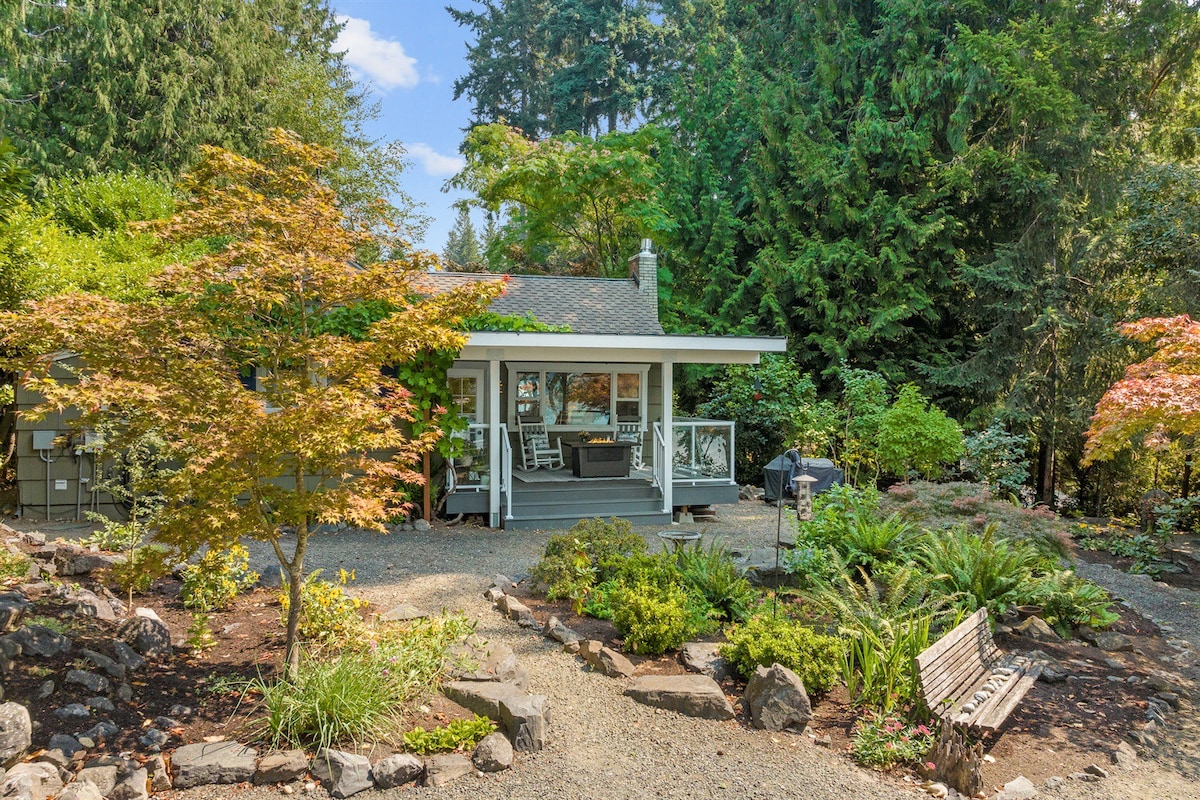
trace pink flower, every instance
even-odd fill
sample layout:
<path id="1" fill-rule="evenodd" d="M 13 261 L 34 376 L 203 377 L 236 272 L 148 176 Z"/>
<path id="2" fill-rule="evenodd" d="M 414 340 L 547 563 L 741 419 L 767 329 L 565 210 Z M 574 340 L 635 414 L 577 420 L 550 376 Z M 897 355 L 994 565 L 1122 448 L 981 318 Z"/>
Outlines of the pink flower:
<path id="1" fill-rule="evenodd" d="M 927 761 L 924 765 L 926 769 L 931 770 L 931 771 L 936 769 L 936 763 Z"/>
<path id="2" fill-rule="evenodd" d="M 886 745 L 887 749 L 892 750 L 890 749 L 894 749 L 894 743 L 890 741 L 886 743 Z"/>
<path id="3" fill-rule="evenodd" d="M 932 731 L 923 724 L 917 726 L 917 731 L 922 735 L 930 735 Z"/>

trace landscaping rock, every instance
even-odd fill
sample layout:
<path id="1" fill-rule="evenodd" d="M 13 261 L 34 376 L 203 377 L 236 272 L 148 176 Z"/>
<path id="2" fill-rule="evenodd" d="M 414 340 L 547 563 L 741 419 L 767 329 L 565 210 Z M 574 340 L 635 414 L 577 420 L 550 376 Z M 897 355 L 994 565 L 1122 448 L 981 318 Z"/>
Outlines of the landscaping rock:
<path id="1" fill-rule="evenodd" d="M 480 681 L 495 681 L 523 683 L 524 674 L 520 669 L 517 659 L 511 648 L 500 642 L 486 642 L 473 638 L 467 641 L 457 650 L 454 660 L 477 665 L 470 673 L 459 667 L 452 671 L 452 677 L 457 680 Z"/>
<path id="2" fill-rule="evenodd" d="M 507 576 L 499 573 L 492 576 L 491 587 L 501 589 L 501 591 L 506 593 L 515 587 L 515 583 Z"/>
<path id="3" fill-rule="evenodd" d="M 1048 623 L 1036 616 L 1032 616 L 1013 628 L 1015 634 L 1040 642 L 1059 642 L 1061 638 Z"/>
<path id="4" fill-rule="evenodd" d="M 284 576 L 281 568 L 277 563 L 263 567 L 258 570 L 259 576 L 258 585 L 265 588 L 273 589 L 277 589 L 282 587 L 284 583 Z"/>
<path id="5" fill-rule="evenodd" d="M 5 631 L 13 630 L 16 627 L 28 604 L 21 600 L 17 600 L 6 598 L 0 600 L 0 630 Z"/>
<path id="6" fill-rule="evenodd" d="M 160 754 L 156 754 L 147 759 L 145 765 L 148 775 L 150 791 L 156 793 L 172 790 L 172 781 L 164 757 Z"/>
<path id="7" fill-rule="evenodd" d="M 302 778 L 308 772 L 309 764 L 308 756 L 301 750 L 289 750 L 267 754 L 258 760 L 256 770 L 253 777 L 253 783 L 257 785 L 289 782 Z"/>
<path id="8" fill-rule="evenodd" d="M 115 736 L 121 732 L 120 728 L 110 722 L 105 721 L 101 721 L 82 734 L 82 735 L 94 740 L 103 740 L 111 738 Z M 80 739 L 79 734 L 75 738 Z"/>
<path id="9" fill-rule="evenodd" d="M 152 752 L 158 752 L 170 739 L 170 735 L 156 728 L 149 728 L 142 737 L 138 741 Z"/>
<path id="10" fill-rule="evenodd" d="M 142 668 L 145 664 L 145 659 L 126 642 L 118 640 L 113 640 L 113 648 L 117 661 L 129 671 L 135 671 Z"/>
<path id="11" fill-rule="evenodd" d="M 536 752 L 544 748 L 547 742 L 550 717 L 548 699 L 542 695 L 513 694 L 500 699 L 500 721 L 506 730 L 515 750 L 526 752 Z"/>
<path id="12" fill-rule="evenodd" d="M 415 531 L 419 531 L 426 532 L 432 529 L 431 523 L 424 519 L 418 518 L 412 522 L 414 532 Z"/>
<path id="13" fill-rule="evenodd" d="M 114 609 L 109 601 L 86 589 L 78 589 L 70 594 L 67 599 L 75 604 L 75 611 L 77 615 L 111 621 L 117 618 Z"/>
<path id="14" fill-rule="evenodd" d="M 55 734 L 50 737 L 48 745 L 48 749 L 53 750 L 58 750 L 64 753 L 68 759 L 72 758 L 75 754 L 85 749 L 74 737 L 63 734 Z"/>
<path id="15" fill-rule="evenodd" d="M 111 687 L 110 682 L 105 678 L 95 673 L 74 669 L 68 671 L 66 678 L 66 683 L 71 684 L 76 684 L 84 687 L 91 692 L 101 694 L 107 693 Z"/>
<path id="16" fill-rule="evenodd" d="M 366 756 L 325 748 L 318 750 L 311 766 L 311 772 L 334 798 L 346 798 L 373 787 L 370 762 Z"/>
<path id="17" fill-rule="evenodd" d="M 15 659 L 21 655 L 22 651 L 22 646 L 9 635 L 0 637 L 0 672 L 8 673 L 15 669 Z"/>
<path id="18" fill-rule="evenodd" d="M 395 788 L 418 780 L 424 774 L 425 764 L 421 760 L 410 754 L 393 754 L 376 763 L 371 770 L 376 786 L 381 789 Z"/>
<path id="19" fill-rule="evenodd" d="M 626 695 L 643 704 L 670 710 L 689 716 L 710 719 L 725 720 L 734 718 L 734 711 L 718 684 L 706 675 L 684 675 L 672 676 L 648 675 L 636 679 L 625 691 Z"/>
<path id="20" fill-rule="evenodd" d="M 680 653 L 680 660 L 683 666 L 690 671 L 705 675 L 719 682 L 732 677 L 733 671 L 730 665 L 718 652 L 719 645 L 712 643 L 690 642 L 684 644 Z"/>
<path id="21" fill-rule="evenodd" d="M 85 719 L 91 716 L 91 712 L 85 705 L 78 703 L 72 703 L 55 710 L 53 714 L 65 720 L 72 720 Z"/>
<path id="22" fill-rule="evenodd" d="M 120 770 L 117 765 L 98 765 L 96 766 L 87 766 L 78 773 L 76 780 L 90 782 L 98 788 L 101 794 L 107 797 L 116 787 Z"/>
<path id="23" fill-rule="evenodd" d="M 120 680 L 124 680 L 126 675 L 126 666 L 102 654 L 92 650 L 84 649 L 82 652 L 82 657 L 103 671 L 111 677 Z"/>
<path id="24" fill-rule="evenodd" d="M 780 664 L 774 664 L 770 668 L 759 666 L 749 680 L 742 703 L 749 710 L 753 727 L 770 731 L 780 731 L 790 727 L 803 731 L 812 715 L 811 705 L 802 681 L 794 672 Z"/>
<path id="25" fill-rule="evenodd" d="M 504 592 L 500 589 L 493 586 L 486 590 L 483 594 L 484 598 L 490 602 L 496 603 L 500 598 L 504 596 Z"/>
<path id="26" fill-rule="evenodd" d="M 107 800 L 148 800 L 149 796 L 148 788 L 149 784 L 148 770 L 144 768 L 139 768 L 132 771 L 120 781 L 109 796 Z"/>
<path id="27" fill-rule="evenodd" d="M 1131 767 L 1137 760 L 1137 754 L 1135 749 L 1127 742 L 1121 742 L 1111 754 L 1111 759 L 1113 764 L 1126 768 Z"/>
<path id="28" fill-rule="evenodd" d="M 1108 772 L 1098 765 L 1092 764 L 1085 768 L 1083 772 L 1103 779 L 1108 777 Z"/>
<path id="29" fill-rule="evenodd" d="M 7 768 L 21 759 L 29 749 L 32 741 L 32 725 L 30 716 L 26 707 L 17 703 L 7 702 L 0 705 L 0 767 Z"/>
<path id="30" fill-rule="evenodd" d="M 38 625 L 25 625 L 5 638 L 21 646 L 20 653 L 46 658 L 69 652 L 72 644 L 70 639 L 44 626 Z"/>
<path id="31" fill-rule="evenodd" d="M 76 779 L 71 783 L 67 785 L 59 795 L 58 800 L 104 800 L 104 796 L 96 786 L 96 785 L 87 780 Z"/>
<path id="32" fill-rule="evenodd" d="M 581 651 L 588 664 L 608 677 L 633 677 L 635 666 L 622 654 L 607 647 L 602 647 L 597 651 Z"/>
<path id="33" fill-rule="evenodd" d="M 991 800 L 1030 800 L 1035 797 L 1038 793 L 1036 786 L 1028 779 L 1023 776 L 1018 776 L 1017 778 L 1005 784 L 999 793 L 994 794 Z"/>
<path id="34" fill-rule="evenodd" d="M 514 684 L 502 682 L 451 681 L 443 686 L 444 693 L 449 699 L 475 713 L 489 718 L 495 721 L 500 721 L 500 699 L 510 696 L 518 696 L 522 694 L 521 689 Z"/>
<path id="35" fill-rule="evenodd" d="M 603 643 L 597 640 L 584 640 L 579 643 L 578 654 L 587 661 L 598 656 L 600 650 L 604 647 Z"/>
<path id="36" fill-rule="evenodd" d="M 103 712 L 111 712 L 115 711 L 115 705 L 106 697 L 100 695 L 95 697 L 89 698 L 85 701 L 85 705 L 90 709 Z"/>
<path id="37" fill-rule="evenodd" d="M 430 787 L 437 787 L 444 786 L 469 774 L 473 771 L 472 763 L 467 757 L 459 754 L 440 754 L 429 757 L 425 763 L 425 776 L 424 785 Z"/>
<path id="38" fill-rule="evenodd" d="M 1132 639 L 1126 635 L 1118 632 L 1109 631 L 1091 632 L 1081 634 L 1081 638 L 1102 650 L 1109 652 L 1130 652 L 1134 649 Z"/>
<path id="39" fill-rule="evenodd" d="M 583 637 L 579 634 L 563 625 L 556 617 L 551 617 L 543 631 L 545 635 L 561 643 L 566 644 L 581 641 Z"/>
<path id="40" fill-rule="evenodd" d="M 405 604 L 401 604 L 394 607 L 380 616 L 381 621 L 408 621 L 425 618 L 429 615 L 428 614 L 412 605 Z"/>
<path id="41" fill-rule="evenodd" d="M 126 558 L 122 555 L 91 552 L 74 545 L 60 544 L 54 558 L 54 564 L 58 575 L 68 576 L 83 575 L 99 569 L 107 569 L 125 562 Z"/>
<path id="42" fill-rule="evenodd" d="M 9 769 L 4 776 L 4 784 L 0 788 L 0 798 L 13 796 L 6 792 L 5 787 L 14 786 L 28 787 L 30 797 L 34 800 L 43 800 L 56 797 L 64 785 L 58 769 L 52 764 L 39 762 L 17 764 Z"/>
<path id="43" fill-rule="evenodd" d="M 171 757 L 174 788 L 188 788 L 196 785 L 235 783 L 251 780 L 255 772 L 257 751 L 235 742 L 193 743 L 176 749 Z"/>
<path id="44" fill-rule="evenodd" d="M 513 762 L 514 752 L 512 745 L 504 735 L 497 733 L 491 733 L 483 738 L 476 747 L 472 755 L 471 760 L 475 767 L 483 772 L 497 772 L 510 768 Z"/>
<path id="45" fill-rule="evenodd" d="M 173 653 L 170 632 L 166 625 L 160 620 L 139 614 L 121 623 L 117 630 L 118 637 L 138 653 L 149 658 L 170 657 Z M 138 609 L 138 613 L 144 610 Z"/>

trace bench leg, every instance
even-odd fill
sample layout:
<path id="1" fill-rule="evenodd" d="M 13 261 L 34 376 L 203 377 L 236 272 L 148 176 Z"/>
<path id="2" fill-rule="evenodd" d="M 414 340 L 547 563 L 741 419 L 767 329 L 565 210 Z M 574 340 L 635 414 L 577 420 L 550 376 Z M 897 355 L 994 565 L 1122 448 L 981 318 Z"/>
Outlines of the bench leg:
<path id="1" fill-rule="evenodd" d="M 967 797 L 974 797 L 983 791 L 982 764 L 982 742 L 970 744 L 964 731 L 948 721 L 943 721 L 938 741 L 930 758 L 936 766 L 936 778 L 955 790 Z"/>

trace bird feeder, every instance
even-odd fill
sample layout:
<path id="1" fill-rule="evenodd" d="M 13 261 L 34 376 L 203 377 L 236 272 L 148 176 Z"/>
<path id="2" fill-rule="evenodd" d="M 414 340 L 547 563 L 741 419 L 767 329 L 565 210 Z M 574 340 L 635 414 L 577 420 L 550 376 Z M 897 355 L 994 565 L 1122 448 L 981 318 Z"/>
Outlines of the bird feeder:
<path id="1" fill-rule="evenodd" d="M 819 479 L 804 473 L 791 479 L 796 497 L 797 520 L 802 521 L 810 521 L 814 518 L 813 507 L 813 486 Z"/>

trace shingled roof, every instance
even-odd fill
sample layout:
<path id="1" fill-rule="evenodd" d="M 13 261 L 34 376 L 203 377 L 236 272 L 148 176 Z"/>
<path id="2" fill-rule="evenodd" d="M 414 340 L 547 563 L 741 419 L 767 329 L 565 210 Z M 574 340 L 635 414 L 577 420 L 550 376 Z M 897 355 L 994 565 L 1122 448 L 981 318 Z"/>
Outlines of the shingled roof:
<path id="1" fill-rule="evenodd" d="M 509 276 L 506 292 L 492 302 L 489 310 L 500 315 L 522 315 L 530 313 L 540 322 L 555 325 L 567 325 L 572 333 L 600 335 L 664 335 L 658 317 L 657 298 L 650 298 L 640 292 L 637 284 L 631 279 L 611 279 L 580 277 L 525 275 Z M 430 272 L 421 276 L 417 281 L 435 291 L 446 291 L 471 281 L 500 280 L 500 276 L 475 273 Z"/>

